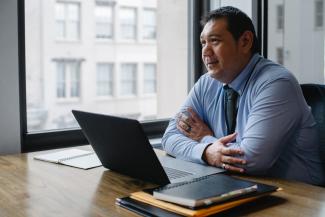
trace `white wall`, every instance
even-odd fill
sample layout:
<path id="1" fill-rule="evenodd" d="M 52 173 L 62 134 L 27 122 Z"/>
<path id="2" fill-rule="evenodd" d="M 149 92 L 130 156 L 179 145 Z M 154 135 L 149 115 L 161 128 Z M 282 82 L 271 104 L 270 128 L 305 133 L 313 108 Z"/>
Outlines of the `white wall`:
<path id="1" fill-rule="evenodd" d="M 0 3 L 0 74 L 0 145 L 0 154 L 16 153 L 20 152 L 20 127 L 19 104 L 19 100 L 18 55 L 18 49 L 17 6 L 17 0 L 1 0 Z"/>

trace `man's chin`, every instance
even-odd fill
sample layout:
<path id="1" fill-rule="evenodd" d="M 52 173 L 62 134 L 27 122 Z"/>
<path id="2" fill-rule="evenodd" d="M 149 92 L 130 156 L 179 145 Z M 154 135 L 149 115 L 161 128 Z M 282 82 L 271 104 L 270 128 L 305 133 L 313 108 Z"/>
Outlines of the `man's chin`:
<path id="1" fill-rule="evenodd" d="M 208 72 L 210 76 L 211 77 L 218 80 L 218 77 L 220 80 L 220 73 L 215 71 L 209 70 Z"/>

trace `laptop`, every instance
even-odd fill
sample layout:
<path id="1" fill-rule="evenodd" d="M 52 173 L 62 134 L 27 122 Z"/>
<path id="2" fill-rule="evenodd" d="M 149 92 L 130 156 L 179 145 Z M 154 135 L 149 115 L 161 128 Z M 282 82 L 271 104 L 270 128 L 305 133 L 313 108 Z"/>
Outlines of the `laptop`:
<path id="1" fill-rule="evenodd" d="M 136 120 L 94 113 L 73 110 L 72 112 L 80 126 L 85 136 L 88 140 L 104 167 L 122 174 L 147 181 L 162 185 L 190 180 L 199 177 L 224 172 L 222 169 L 181 160 L 169 156 L 163 155 L 158 157 L 155 152 L 143 130 L 141 124 Z"/>

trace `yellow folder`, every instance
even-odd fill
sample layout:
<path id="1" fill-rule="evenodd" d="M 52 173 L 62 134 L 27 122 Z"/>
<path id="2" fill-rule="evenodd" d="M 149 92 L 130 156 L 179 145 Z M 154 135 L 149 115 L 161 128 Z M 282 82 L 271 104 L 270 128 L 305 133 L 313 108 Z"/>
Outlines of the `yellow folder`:
<path id="1" fill-rule="evenodd" d="M 216 204 L 215 206 L 211 206 L 206 208 L 203 208 L 196 210 L 189 209 L 175 204 L 155 199 L 151 194 L 141 191 L 137 192 L 135 192 L 131 194 L 130 198 L 155 206 L 172 212 L 185 216 L 206 216 L 224 211 L 229 209 L 240 205 L 257 199 L 266 195 L 270 194 L 271 193 L 267 193 L 256 196 L 245 198 L 240 199 L 220 204 Z"/>

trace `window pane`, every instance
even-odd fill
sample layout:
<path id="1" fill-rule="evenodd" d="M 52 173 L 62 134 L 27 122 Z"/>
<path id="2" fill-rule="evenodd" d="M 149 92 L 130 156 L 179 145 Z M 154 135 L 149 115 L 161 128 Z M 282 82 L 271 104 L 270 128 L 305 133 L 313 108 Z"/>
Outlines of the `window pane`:
<path id="1" fill-rule="evenodd" d="M 216 9 L 223 6 L 231 6 L 236 7 L 243 11 L 244 12 L 251 18 L 252 18 L 252 0 L 210 0 L 210 6 L 211 10 Z"/>
<path id="2" fill-rule="evenodd" d="M 64 20 L 65 18 L 65 5 L 61 3 L 57 3 L 55 7 L 56 11 L 55 10 L 56 15 L 56 19 L 59 20 Z"/>
<path id="3" fill-rule="evenodd" d="M 156 37 L 156 11 L 151 9 L 144 9 L 143 14 L 143 38 L 148 39 L 155 39 Z"/>
<path id="4" fill-rule="evenodd" d="M 96 37 L 99 38 L 112 38 L 113 36 L 113 6 L 109 5 L 97 4 L 95 9 L 96 29 Z"/>
<path id="5" fill-rule="evenodd" d="M 74 4 L 70 3 L 71 4 L 67 4 L 67 14 L 68 20 L 73 21 L 79 21 L 79 6 L 78 4 Z"/>
<path id="6" fill-rule="evenodd" d="M 323 11 L 324 9 L 323 0 L 316 0 L 315 3 L 315 27 L 318 28 L 322 28 L 323 26 Z"/>
<path id="7" fill-rule="evenodd" d="M 68 64 L 68 66 L 70 69 L 70 74 L 71 92 L 71 97 L 79 97 L 80 95 L 80 90 L 79 86 L 80 80 L 80 74 L 79 67 L 77 62 L 72 63 Z"/>
<path id="8" fill-rule="evenodd" d="M 276 8 L 277 10 L 276 9 L 277 15 L 277 29 L 279 30 L 283 30 L 284 20 L 284 13 L 283 6 L 281 3 L 279 6 L 278 4 Z"/>
<path id="9" fill-rule="evenodd" d="M 59 61 L 56 63 L 57 67 L 57 83 L 56 81 L 57 89 L 57 97 L 60 98 L 70 98 L 79 97 L 80 95 L 80 75 L 79 64 L 78 62 L 74 62 L 68 61 L 62 60 L 64 61 Z"/>
<path id="10" fill-rule="evenodd" d="M 113 94 L 113 64 L 112 64 L 101 63 L 97 64 L 97 96 L 112 96 Z"/>
<path id="11" fill-rule="evenodd" d="M 58 98 L 62 98 L 66 97 L 66 91 L 65 87 L 66 81 L 65 83 L 66 78 L 65 69 L 65 64 L 61 62 L 58 62 L 57 65 L 57 96 Z"/>
<path id="12" fill-rule="evenodd" d="M 322 29 L 316 28 L 318 24 L 322 26 L 322 21 L 315 25 L 315 20 L 316 14 L 322 17 L 321 20 L 323 20 L 323 6 L 322 1 L 304 1 L 276 0 L 274 1 L 268 1 L 268 58 L 283 65 L 293 73 L 300 83 L 319 83 L 324 84 L 324 33 Z M 281 24 L 283 31 L 277 31 L 279 26 L 279 18 L 277 17 L 279 13 L 282 20 Z M 303 15 L 301 14 L 303 10 Z"/>
<path id="13" fill-rule="evenodd" d="M 136 88 L 137 82 L 136 77 L 137 79 L 136 70 L 136 64 L 122 64 L 121 73 L 121 95 L 135 95 L 136 93 Z"/>
<path id="14" fill-rule="evenodd" d="M 43 1 L 25 0 L 26 70 L 26 79 L 28 131 L 62 129 L 69 127 L 77 126 L 71 113 L 74 108 L 113 115 L 135 118 L 141 121 L 172 117 L 183 102 L 188 92 L 188 74 L 187 70 L 188 42 L 188 0 L 171 1 L 167 0 L 111 1 L 91 1 L 87 0 L 69 1 Z M 145 36 L 152 37 L 155 33 L 157 37 L 149 43 L 142 43 Z M 96 40 L 99 38 L 112 38 L 108 42 Z M 141 40 L 132 40 L 125 42 L 125 39 L 137 39 L 138 34 Z M 159 34 L 156 30 L 158 25 L 156 20 L 161 20 L 159 24 Z M 65 39 L 63 42 L 56 39 Z"/>
<path id="15" fill-rule="evenodd" d="M 125 39 L 135 39 L 136 37 L 136 24 L 137 20 L 136 13 L 136 9 L 134 8 L 121 8 L 120 13 L 121 33 L 121 37 Z"/>
<path id="16" fill-rule="evenodd" d="M 80 18 L 80 6 L 78 3 L 62 2 L 56 2 L 55 4 L 55 8 L 56 30 L 56 37 L 59 39 L 77 39 L 79 38 L 80 30 L 80 22 L 79 24 Z"/>
<path id="17" fill-rule="evenodd" d="M 144 93 L 155 93 L 156 91 L 156 65 L 154 64 L 145 64 L 144 67 Z"/>

